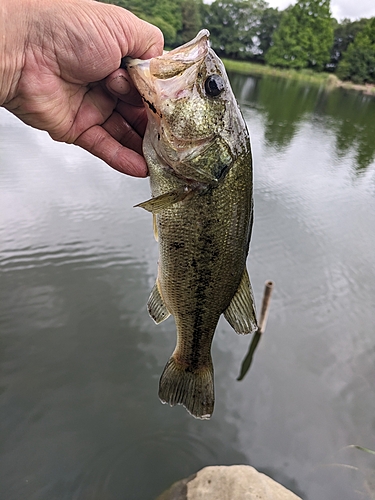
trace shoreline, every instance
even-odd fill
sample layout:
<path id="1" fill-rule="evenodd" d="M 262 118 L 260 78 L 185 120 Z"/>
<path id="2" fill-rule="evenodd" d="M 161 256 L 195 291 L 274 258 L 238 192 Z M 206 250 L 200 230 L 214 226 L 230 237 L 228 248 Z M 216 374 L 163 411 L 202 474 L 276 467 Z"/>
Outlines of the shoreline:
<path id="1" fill-rule="evenodd" d="M 356 84 L 350 81 L 342 81 L 337 76 L 332 73 L 326 73 L 322 72 L 318 73 L 308 69 L 297 70 L 293 69 L 282 69 L 246 61 L 240 61 L 223 58 L 222 60 L 227 70 L 232 71 L 246 75 L 258 76 L 267 75 L 298 80 L 325 86 L 329 89 L 338 88 L 342 88 L 348 90 L 354 90 L 358 92 L 362 92 L 364 95 L 375 96 L 375 84 Z"/>

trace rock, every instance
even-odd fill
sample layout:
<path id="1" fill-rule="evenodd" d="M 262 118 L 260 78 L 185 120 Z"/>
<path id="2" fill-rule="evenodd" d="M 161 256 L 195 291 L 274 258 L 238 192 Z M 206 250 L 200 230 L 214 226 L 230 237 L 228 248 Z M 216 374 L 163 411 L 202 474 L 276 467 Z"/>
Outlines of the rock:
<path id="1" fill-rule="evenodd" d="M 171 487 L 157 498 L 157 500 L 300 500 L 302 499 L 266 475 L 259 472 L 251 466 L 245 465 L 234 465 L 232 466 L 212 466 L 206 467 L 195 474 L 187 478 L 174 483 Z"/>

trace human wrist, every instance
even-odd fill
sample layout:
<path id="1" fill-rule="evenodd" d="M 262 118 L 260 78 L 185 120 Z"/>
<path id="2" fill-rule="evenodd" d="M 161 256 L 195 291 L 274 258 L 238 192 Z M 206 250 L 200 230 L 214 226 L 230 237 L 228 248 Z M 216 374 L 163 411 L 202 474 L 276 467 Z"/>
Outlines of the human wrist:
<path id="1" fill-rule="evenodd" d="M 22 2 L 14 2 L 14 0 L 0 0 L 0 106 L 5 105 L 15 95 L 18 82 L 21 75 L 25 53 L 25 46 L 27 42 L 28 10 L 28 1 Z"/>

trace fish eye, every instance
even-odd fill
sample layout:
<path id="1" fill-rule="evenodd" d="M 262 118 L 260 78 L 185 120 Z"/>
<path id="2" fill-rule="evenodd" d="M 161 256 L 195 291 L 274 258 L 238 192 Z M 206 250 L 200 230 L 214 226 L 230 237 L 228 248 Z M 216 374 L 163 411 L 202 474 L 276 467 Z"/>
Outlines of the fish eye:
<path id="1" fill-rule="evenodd" d="M 211 97 L 216 97 L 220 95 L 223 91 L 225 87 L 225 84 L 223 79 L 220 75 L 216 74 L 211 74 L 213 75 L 208 76 L 206 80 L 204 85 L 206 94 Z"/>

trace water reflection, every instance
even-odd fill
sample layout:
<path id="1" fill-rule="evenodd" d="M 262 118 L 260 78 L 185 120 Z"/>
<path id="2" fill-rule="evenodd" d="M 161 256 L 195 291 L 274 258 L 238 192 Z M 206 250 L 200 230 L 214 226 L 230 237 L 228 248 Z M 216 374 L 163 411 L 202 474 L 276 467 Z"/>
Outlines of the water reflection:
<path id="1" fill-rule="evenodd" d="M 133 260 L 108 267 L 94 264 L 82 254 L 80 264 L 67 261 L 64 265 L 46 264 L 42 267 L 16 269 L 3 275 L 0 299 L 2 304 L 1 327 L 2 405 L 1 496 L 10 500 L 22 498 L 35 499 L 65 498 L 116 499 L 124 497 L 131 499 L 150 499 L 178 477 L 191 474 L 193 470 L 209 463 L 244 463 L 247 458 L 234 448 L 227 449 L 227 438 L 236 441 L 236 426 L 228 424 L 219 433 L 217 428 L 207 431 L 202 422 L 193 421 L 181 411 L 172 412 L 160 404 L 157 397 L 157 384 L 164 362 L 173 346 L 175 334 L 172 321 L 157 331 L 145 312 L 145 304 L 149 290 L 149 276 L 146 266 Z"/>
<path id="2" fill-rule="evenodd" d="M 335 135 L 336 153 L 337 160 L 341 160 L 353 151 L 353 163 L 357 173 L 364 171 L 373 161 L 375 157 L 375 97 L 366 95 L 356 92 L 339 89 L 328 91 L 319 86 L 286 79 L 274 78 L 257 78 L 231 73 L 230 78 L 240 103 L 255 107 L 261 112 L 264 122 L 264 134 L 267 144 L 282 149 L 288 147 L 298 131 L 302 121 L 319 120 L 319 125 Z"/>
<path id="3" fill-rule="evenodd" d="M 148 214 L 130 207 L 149 197 L 148 182 L 127 178 L 109 170 L 78 149 L 53 143 L 43 134 L 26 127 L 4 114 L 2 151 L 3 163 L 0 173 L 1 235 L 0 258 L 0 367 L 1 371 L 0 406 L 1 410 L 0 497 L 9 500 L 75 499 L 150 500 L 177 479 L 189 475 L 207 464 L 246 463 L 247 457 L 235 445 L 227 447 L 228 438 L 235 444 L 238 432 L 234 422 L 222 422 L 208 432 L 203 422 L 193 421 L 181 407 L 174 412 L 160 404 L 157 395 L 158 379 L 175 343 L 175 328 L 172 320 L 156 328 L 147 313 L 145 305 L 156 274 L 157 249 L 152 232 L 152 222 Z M 21 138 L 32 165 L 27 170 L 18 143 Z"/>
<path id="4" fill-rule="evenodd" d="M 351 148 L 354 152 L 354 160 L 357 171 L 360 173 L 366 169 L 373 161 L 375 156 L 375 98 L 357 93 L 353 93 L 341 91 L 339 92 L 334 92 L 331 97 L 332 101 L 327 107 L 326 111 L 328 115 L 335 119 L 330 122 L 336 135 L 336 146 L 338 158 L 342 158 Z"/>
<path id="5" fill-rule="evenodd" d="M 258 306 L 266 278 L 276 282 L 266 334 L 260 343 L 250 372 L 242 383 L 235 380 L 251 339 L 237 336 L 225 321 L 221 321 L 214 339 L 213 352 L 217 404 L 211 422 L 194 421 L 183 408 L 167 408 L 158 402 L 157 391 L 159 376 L 175 345 L 175 327 L 172 319 L 156 327 L 148 316 L 145 305 L 156 275 L 157 253 L 150 214 L 131 207 L 149 197 L 148 182 L 119 175 L 77 148 L 52 142 L 46 134 L 27 128 L 0 109 L 0 387 L 1 434 L 0 455 L 0 498 L 37 500 L 64 499 L 152 500 L 173 481 L 192 474 L 205 465 L 248 463 L 268 473 L 307 500 L 367 500 L 374 497 L 373 457 L 347 446 L 354 443 L 374 449 L 374 389 L 375 231 L 373 147 L 366 133 L 372 134 L 373 101 L 359 95 L 323 92 L 316 88 L 240 77 L 236 83 L 251 134 L 255 169 L 255 224 L 248 263 Z M 359 150 L 369 163 L 359 176 L 353 173 Z M 337 141 L 342 126 L 349 130 L 347 140 L 338 148 Z"/>

